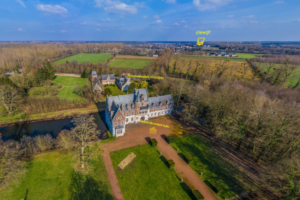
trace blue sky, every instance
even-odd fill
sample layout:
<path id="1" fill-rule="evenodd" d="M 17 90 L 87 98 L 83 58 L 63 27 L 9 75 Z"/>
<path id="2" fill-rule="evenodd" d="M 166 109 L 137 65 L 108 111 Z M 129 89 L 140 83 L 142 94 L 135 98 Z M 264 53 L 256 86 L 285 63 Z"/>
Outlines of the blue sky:
<path id="1" fill-rule="evenodd" d="M 210 30 L 211 34 L 206 36 L 206 41 L 300 41 L 300 0 L 294 0 L 171 0 L 146 0 L 142 1 L 122 0 L 67 0 L 63 1 L 53 0 L 0 0 L 0 41 L 36 41 L 47 40 L 63 41 L 67 40 L 86 41 L 196 41 L 199 36 L 195 34 L 197 30 Z"/>

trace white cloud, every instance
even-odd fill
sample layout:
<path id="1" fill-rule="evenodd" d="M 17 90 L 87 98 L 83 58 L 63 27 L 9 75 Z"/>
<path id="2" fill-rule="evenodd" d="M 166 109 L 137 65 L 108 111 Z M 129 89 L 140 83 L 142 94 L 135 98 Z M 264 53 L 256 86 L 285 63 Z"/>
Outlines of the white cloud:
<path id="1" fill-rule="evenodd" d="M 23 32 L 21 31 L 25 31 L 21 28 L 18 28 L 18 31 Z"/>
<path id="2" fill-rule="evenodd" d="M 229 18 L 233 18 L 235 16 L 233 15 L 228 15 Z"/>
<path id="3" fill-rule="evenodd" d="M 62 33 L 66 33 L 68 31 L 64 30 L 59 31 Z"/>
<path id="4" fill-rule="evenodd" d="M 277 0 L 279 1 L 275 1 L 274 4 L 282 4 L 286 2 L 282 0 Z"/>
<path id="5" fill-rule="evenodd" d="M 154 16 L 155 19 L 159 19 L 160 17 L 157 15 Z"/>
<path id="6" fill-rule="evenodd" d="M 132 5 L 128 5 L 124 3 L 119 1 L 103 0 L 95 0 L 96 6 L 97 7 L 103 7 L 105 11 L 112 13 L 121 14 L 136 14 L 137 12 L 137 7 L 144 7 L 144 4 L 142 3 L 136 3 Z"/>
<path id="7" fill-rule="evenodd" d="M 42 11 L 47 12 L 58 14 L 63 14 L 68 12 L 69 11 L 65 8 L 61 6 L 57 5 L 48 5 L 38 4 L 37 7 L 37 9 Z"/>
<path id="8" fill-rule="evenodd" d="M 103 21 L 115 21 L 109 18 L 105 19 L 100 19 Z"/>
<path id="9" fill-rule="evenodd" d="M 26 6 L 23 2 L 22 0 L 16 0 L 22 7 L 26 8 Z"/>
<path id="10" fill-rule="evenodd" d="M 255 16 L 253 15 L 249 15 L 248 18 L 255 18 Z"/>
<path id="11" fill-rule="evenodd" d="M 79 24 L 85 25 L 89 23 L 86 22 L 82 22 Z"/>
<path id="12" fill-rule="evenodd" d="M 101 31 L 101 29 L 96 29 L 97 31 Z"/>
<path id="13" fill-rule="evenodd" d="M 144 15 L 143 18 L 147 18 L 149 16 Z"/>
<path id="14" fill-rule="evenodd" d="M 65 21 L 62 23 L 69 24 L 69 21 Z"/>
<path id="15" fill-rule="evenodd" d="M 162 0 L 167 2 L 165 3 L 174 4 L 176 3 L 176 0 L 164 0 Z"/>
<path id="16" fill-rule="evenodd" d="M 163 21 L 159 19 L 157 20 L 156 20 L 152 23 L 157 23 L 157 24 L 162 22 Z"/>
<path id="17" fill-rule="evenodd" d="M 183 20 L 181 21 L 179 22 L 181 23 L 185 23 L 187 21 Z"/>
<path id="18" fill-rule="evenodd" d="M 193 0 L 193 4 L 197 9 L 201 11 L 210 10 L 215 10 L 220 7 L 224 6 L 230 3 L 233 0 Z"/>
<path id="19" fill-rule="evenodd" d="M 177 26 L 181 25 L 178 23 L 173 23 L 173 25 Z"/>

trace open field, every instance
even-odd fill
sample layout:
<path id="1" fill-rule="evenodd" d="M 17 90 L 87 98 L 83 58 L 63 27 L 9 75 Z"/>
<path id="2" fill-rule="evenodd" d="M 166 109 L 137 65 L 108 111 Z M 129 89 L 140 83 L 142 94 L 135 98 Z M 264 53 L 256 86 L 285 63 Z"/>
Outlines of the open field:
<path id="1" fill-rule="evenodd" d="M 222 61 L 227 59 L 227 60 L 239 62 L 245 62 L 245 59 L 243 58 L 227 57 L 210 56 L 206 55 L 207 56 L 193 55 L 180 55 L 182 56 L 175 55 L 177 56 L 173 56 L 173 58 L 181 58 L 194 59 L 211 60 L 222 60 Z"/>
<path id="2" fill-rule="evenodd" d="M 228 61 L 220 60 L 193 59 L 181 58 L 177 57 L 173 57 L 170 61 L 169 65 L 169 69 L 168 69 L 170 74 L 181 74 L 182 77 L 185 77 L 187 75 L 199 75 L 201 76 L 207 74 L 211 75 L 212 74 L 218 74 L 222 77 L 240 79 L 247 79 L 251 80 L 253 77 L 252 68 L 245 62 Z"/>
<path id="3" fill-rule="evenodd" d="M 123 68 L 127 68 L 138 69 L 143 68 L 150 64 L 153 61 L 151 60 L 140 60 L 124 59 L 113 59 L 109 62 L 108 66 L 113 67 Z"/>
<path id="4" fill-rule="evenodd" d="M 108 85 L 104 87 L 106 88 L 108 88 L 106 87 L 111 88 L 112 92 L 112 96 L 123 95 L 127 94 L 126 93 L 120 90 L 117 86 L 118 85 Z"/>
<path id="5" fill-rule="evenodd" d="M 290 87 L 294 87 L 297 83 L 300 77 L 300 65 L 298 65 L 293 74 L 289 77 L 288 78 L 286 82 L 285 83 L 286 86 Z M 262 69 L 263 71 L 267 71 L 267 67 L 269 66 L 269 63 L 258 63 L 257 61 L 256 65 Z M 274 67 L 276 69 L 278 69 L 282 67 L 282 64 L 272 64 L 273 68 L 272 66 L 273 69 L 269 70 L 271 71 L 271 76 L 274 71 Z"/>
<path id="6" fill-rule="evenodd" d="M 74 60 L 75 60 L 80 64 L 86 62 L 95 63 L 93 64 L 99 63 L 103 63 L 107 61 L 107 59 L 111 57 L 113 55 L 109 54 L 91 54 L 81 53 L 59 60 L 55 61 L 55 65 L 56 64 L 58 65 L 67 61 L 70 62 Z"/>
<path id="7" fill-rule="evenodd" d="M 149 199 L 163 200 L 167 199 L 178 200 L 190 199 L 190 198 L 181 186 L 180 181 L 176 176 L 175 170 L 168 168 L 161 159 L 159 154 L 156 149 L 148 145 L 144 145 L 113 152 L 110 153 L 112 161 L 118 180 L 120 186 L 125 200 L 140 199 Z M 131 153 L 132 152 L 137 155 L 132 162 L 126 168 L 122 170 L 118 169 L 118 165 L 125 157 Z"/>
<path id="8" fill-rule="evenodd" d="M 170 145 L 175 149 L 179 148 L 178 154 L 199 174 L 204 181 L 219 197 L 224 198 L 229 198 L 240 194 L 245 192 L 239 181 L 241 175 L 228 163 L 224 160 L 210 148 L 211 142 L 206 138 L 200 135 L 190 135 L 192 136 L 180 137 L 171 140 L 168 136 Z M 203 175 L 200 175 L 202 171 Z"/>
<path id="9" fill-rule="evenodd" d="M 262 54 L 256 54 L 242 53 L 237 53 L 236 55 L 240 57 L 241 58 L 249 59 L 250 58 L 255 58 L 260 55 Z"/>
<path id="10" fill-rule="evenodd" d="M 141 56 L 137 56 L 123 55 L 116 55 L 118 56 L 114 57 L 114 59 L 126 59 L 141 60 L 155 60 L 158 58 L 156 57 Z"/>
<path id="11" fill-rule="evenodd" d="M 76 200 L 83 199 L 113 199 L 107 176 L 105 170 L 99 147 L 98 148 L 90 159 L 89 164 L 90 168 L 87 174 L 83 174 L 75 171 L 74 166 L 77 161 L 75 158 L 75 153 L 73 152 L 60 151 L 58 150 L 46 153 L 42 153 L 35 156 L 33 158 L 28 164 L 28 172 L 19 184 L 12 184 L 0 190 L 1 195 L 0 199 L 7 200 L 26 199 L 37 200 L 41 199 L 66 200 L 72 199 Z"/>

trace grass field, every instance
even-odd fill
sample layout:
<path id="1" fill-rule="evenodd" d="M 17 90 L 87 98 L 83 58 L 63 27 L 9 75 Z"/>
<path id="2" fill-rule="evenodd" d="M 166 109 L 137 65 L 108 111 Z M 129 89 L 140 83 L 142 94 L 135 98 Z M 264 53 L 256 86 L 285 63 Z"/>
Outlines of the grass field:
<path id="1" fill-rule="evenodd" d="M 86 62 L 94 63 L 94 64 L 98 63 L 102 63 L 108 61 L 106 60 L 112 56 L 111 54 L 92 54 L 80 53 L 66 58 L 55 61 L 55 64 L 60 65 L 58 64 L 65 63 L 66 61 L 70 62 L 74 60 L 75 60 L 80 64 Z"/>
<path id="2" fill-rule="evenodd" d="M 120 90 L 117 86 L 118 85 L 107 85 L 106 87 L 105 85 L 105 89 L 107 87 L 111 88 L 112 92 L 112 96 L 123 95 L 128 94 Z"/>
<path id="3" fill-rule="evenodd" d="M 289 77 L 285 83 L 286 86 L 289 87 L 294 87 L 297 83 L 300 77 L 300 65 L 298 65 L 296 70 L 294 72 L 294 74 L 293 74 Z M 263 71 L 267 71 L 267 66 L 270 64 L 266 63 L 256 63 L 256 65 L 260 67 Z M 282 64 L 273 64 L 273 68 L 274 68 L 278 69 L 281 68 Z M 274 71 L 275 70 L 271 69 L 271 75 L 274 72 Z"/>
<path id="4" fill-rule="evenodd" d="M 251 58 L 255 58 L 258 57 L 256 56 L 260 54 L 255 54 L 243 53 L 237 53 L 236 55 L 240 57 L 241 58 L 247 59 Z"/>
<path id="5" fill-rule="evenodd" d="M 61 85 L 64 87 L 60 89 L 59 88 L 59 92 L 58 97 L 64 98 L 75 99 L 73 98 L 82 99 L 82 97 L 79 97 L 77 94 L 73 93 L 74 88 L 78 83 L 80 86 L 84 86 L 84 84 L 89 82 L 90 81 L 86 78 L 84 78 L 65 76 L 54 76 L 56 77 L 52 80 L 58 84 L 56 85 Z"/>
<path id="6" fill-rule="evenodd" d="M 181 186 L 180 181 L 176 176 L 176 172 L 172 169 L 169 169 L 160 158 L 160 156 L 156 149 L 147 144 L 142 146 L 134 147 L 110 153 L 113 164 L 122 192 L 123 196 L 125 200 L 137 200 L 141 199 L 146 200 L 166 200 L 164 199 L 173 200 L 180 200 L 191 199 Z M 125 157 L 131 153 L 132 152 L 137 155 L 132 162 L 124 170 L 118 169 L 118 165 Z"/>
<path id="7" fill-rule="evenodd" d="M 179 154 L 200 176 L 201 172 L 204 174 L 201 177 L 204 181 L 219 197 L 224 198 L 230 198 L 241 193 L 245 192 L 239 180 L 242 176 L 242 174 L 238 172 L 238 170 L 224 160 L 217 154 L 211 149 L 212 144 L 208 139 L 202 136 L 198 135 L 190 135 L 192 136 L 180 137 L 173 139 L 169 139 L 169 142 L 172 147 L 176 149 L 179 148 Z"/>
<path id="8" fill-rule="evenodd" d="M 245 62 L 245 59 L 243 58 L 226 57 L 210 56 L 206 56 L 190 55 L 183 55 L 181 56 L 172 56 L 175 58 L 183 58 L 194 59 L 209 60 L 225 60 L 227 59 L 231 61 L 241 62 Z"/>
<path id="9" fill-rule="evenodd" d="M 118 55 L 113 59 L 126 59 L 141 60 L 155 60 L 158 58 L 156 57 L 141 56 L 137 56 L 123 55 Z"/>
<path id="10" fill-rule="evenodd" d="M 125 59 L 113 59 L 109 62 L 108 66 L 113 67 L 123 68 L 127 68 L 138 69 L 143 68 L 150 64 L 153 61 L 151 60 L 141 60 Z"/>
<path id="11" fill-rule="evenodd" d="M 78 172 L 74 171 L 74 165 L 76 161 L 74 158 L 75 153 L 71 152 L 55 151 L 47 153 L 42 153 L 34 157 L 28 164 L 29 171 L 19 184 L 10 185 L 0 191 L 0 200 L 18 200 L 22 199 L 33 200 L 47 199 L 58 200 L 67 200 L 72 199 L 76 200 L 85 199 L 113 199 L 108 179 L 106 173 L 103 161 L 102 160 L 100 147 L 97 150 L 89 160 L 89 172 L 85 175 Z"/>

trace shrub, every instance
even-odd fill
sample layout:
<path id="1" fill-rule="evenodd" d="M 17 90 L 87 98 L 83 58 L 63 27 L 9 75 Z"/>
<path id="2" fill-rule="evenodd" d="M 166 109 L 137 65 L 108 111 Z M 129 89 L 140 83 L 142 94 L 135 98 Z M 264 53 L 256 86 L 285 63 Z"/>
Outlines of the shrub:
<path id="1" fill-rule="evenodd" d="M 172 160 L 168 160 L 168 164 L 170 169 L 173 169 L 175 165 L 174 161 Z"/>
<path id="2" fill-rule="evenodd" d="M 31 137 L 24 135 L 21 139 L 21 148 L 23 151 L 24 155 L 27 155 L 28 156 L 33 154 L 39 152 L 39 149 L 32 137 Z"/>
<path id="3" fill-rule="evenodd" d="M 193 190 L 192 192 L 196 199 L 199 200 L 203 200 L 204 198 L 202 194 L 197 190 Z"/>
<path id="4" fill-rule="evenodd" d="M 107 87 L 104 89 L 104 93 L 106 97 L 106 95 L 111 95 L 112 93 L 112 92 L 111 88 Z"/>
<path id="5" fill-rule="evenodd" d="M 76 147 L 75 136 L 71 131 L 67 130 L 62 130 L 58 135 L 56 141 L 57 146 L 64 149 L 72 149 Z"/>
<path id="6" fill-rule="evenodd" d="M 113 137 L 110 131 L 111 130 L 107 130 L 107 134 L 109 138 L 112 138 Z"/>
<path id="7" fill-rule="evenodd" d="M 54 144 L 54 139 L 48 134 L 46 135 L 39 135 L 34 137 L 33 139 L 35 144 L 39 149 L 40 151 L 44 151 L 52 149 Z"/>
<path id="8" fill-rule="evenodd" d="M 78 84 L 74 87 L 73 92 L 74 93 L 81 97 L 83 96 L 84 88 L 82 87 Z"/>
<path id="9" fill-rule="evenodd" d="M 155 139 L 151 139 L 151 143 L 152 147 L 156 147 L 157 145 L 157 140 Z"/>

